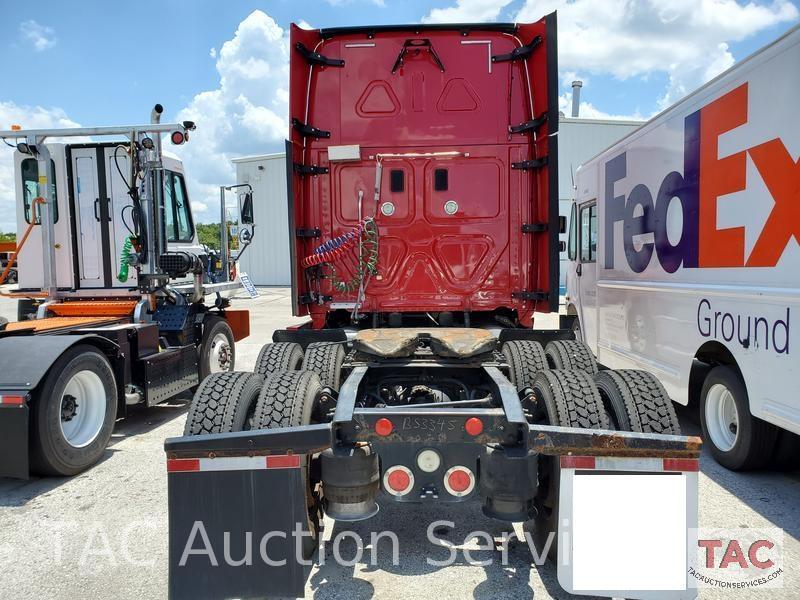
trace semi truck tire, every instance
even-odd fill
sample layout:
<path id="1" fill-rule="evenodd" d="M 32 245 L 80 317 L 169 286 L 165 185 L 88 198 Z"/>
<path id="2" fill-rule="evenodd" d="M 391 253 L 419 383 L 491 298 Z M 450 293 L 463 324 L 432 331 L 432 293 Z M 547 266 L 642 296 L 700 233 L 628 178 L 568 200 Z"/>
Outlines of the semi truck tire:
<path id="1" fill-rule="evenodd" d="M 339 391 L 341 384 L 341 368 L 345 357 L 345 353 L 342 344 L 334 342 L 316 342 L 308 345 L 304 354 L 302 369 L 306 371 L 310 371 L 317 373 L 323 387 L 328 387 L 337 392 Z"/>
<path id="2" fill-rule="evenodd" d="M 322 388 L 318 374 L 307 371 L 290 371 L 271 375 L 264 383 L 258 398 L 253 420 L 253 429 L 268 429 L 308 425 L 313 422 L 317 398 Z M 317 490 L 318 481 L 311 480 L 311 456 L 307 461 L 305 472 L 307 482 L 306 489 L 306 501 L 308 513 L 308 530 L 312 535 L 303 537 L 303 550 L 304 558 L 309 558 L 317 548 L 320 531 L 320 521 L 322 510 L 321 498 Z"/>
<path id="3" fill-rule="evenodd" d="M 200 380 L 205 379 L 210 373 L 227 372 L 232 372 L 235 364 L 235 343 L 233 333 L 227 322 L 222 318 L 215 316 L 207 316 L 203 323 L 203 331 L 199 354 Z"/>
<path id="4" fill-rule="evenodd" d="M 730 470 L 741 470 L 756 469 L 766 466 L 772 457 L 778 431 L 774 425 L 755 417 L 750 413 L 748 396 L 745 384 L 738 373 L 731 366 L 716 366 L 708 374 L 703 385 L 700 398 L 700 415 L 703 437 L 716 461 Z"/>
<path id="5" fill-rule="evenodd" d="M 503 343 L 502 352 L 509 366 L 509 379 L 516 387 L 518 391 L 532 387 L 534 379 L 539 372 L 548 369 L 548 363 L 543 346 L 538 341 L 526 340 L 514 340 Z"/>
<path id="6" fill-rule="evenodd" d="M 598 389 L 592 377 L 585 372 L 572 370 L 568 371 L 555 370 L 539 372 L 534 382 L 533 388 L 537 401 L 531 412 L 533 423 L 588 429 L 607 429 L 609 425 Z M 539 485 L 534 500 L 535 514 L 533 537 L 537 552 L 542 553 L 549 542 L 548 559 L 555 561 L 557 557 L 557 538 L 559 493 L 558 486 L 560 467 L 558 458 L 540 455 L 538 464 L 539 474 Z M 555 532 L 550 540 L 550 532 Z"/>
<path id="7" fill-rule="evenodd" d="M 548 343 L 545 349 L 545 353 L 550 367 L 554 369 L 565 370 L 574 370 L 583 371 L 591 375 L 597 374 L 598 370 L 596 359 L 587 345 L 583 342 L 572 340 L 556 340 Z"/>
<path id="8" fill-rule="evenodd" d="M 254 371 L 266 378 L 274 373 L 286 371 L 295 371 L 300 369 L 302 365 L 304 356 L 302 348 L 299 344 L 292 342 L 279 342 L 265 344 L 262 348 L 256 360 Z"/>
<path id="9" fill-rule="evenodd" d="M 647 433 L 680 435 L 680 427 L 672 401 L 658 379 L 649 372 L 637 370 L 604 370 L 594 376 L 605 409 L 610 418 L 612 428 L 622 431 L 630 431 Z"/>
<path id="10" fill-rule="evenodd" d="M 97 462 L 104 453 L 113 429 L 117 410 L 117 387 L 113 370 L 106 356 L 94 346 L 80 344 L 70 348 L 60 356 L 50 368 L 44 380 L 35 392 L 33 401 L 31 470 L 41 475 L 70 476 L 81 472 Z"/>
<path id="11" fill-rule="evenodd" d="M 316 400 L 322 387 L 319 377 L 315 372 L 303 371 L 291 371 L 273 374 L 264 382 L 258 399 L 254 416 L 254 429 L 267 429 L 285 427 L 297 427 L 311 423 Z"/>
<path id="12" fill-rule="evenodd" d="M 247 430 L 251 428 L 257 400 L 263 383 L 263 377 L 258 374 L 246 372 L 220 372 L 210 374 L 201 384 L 191 400 L 183 435 L 193 435 L 225 433 Z"/>

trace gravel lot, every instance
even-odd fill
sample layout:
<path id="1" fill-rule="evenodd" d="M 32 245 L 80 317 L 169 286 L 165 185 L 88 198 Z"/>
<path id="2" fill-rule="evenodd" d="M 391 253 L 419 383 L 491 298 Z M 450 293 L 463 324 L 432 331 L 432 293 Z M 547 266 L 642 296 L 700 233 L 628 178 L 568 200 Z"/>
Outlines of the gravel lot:
<path id="1" fill-rule="evenodd" d="M 162 445 L 165 438 L 181 434 L 187 404 L 181 401 L 144 410 L 118 424 L 103 461 L 85 474 L 69 479 L 34 479 L 27 481 L 0 479 L 0 598 L 7 600 L 29 598 L 161 598 L 166 596 L 167 562 L 166 477 Z M 453 520 L 457 527 L 446 537 L 461 546 L 467 533 L 476 529 L 500 534 L 498 523 L 484 518 L 476 502 L 454 512 L 442 505 L 398 505 L 350 528 L 368 541 L 371 532 L 394 528 L 400 540 L 400 568 L 392 567 L 389 556 L 378 554 L 377 566 L 369 564 L 370 552 L 353 568 L 338 567 L 331 561 L 313 570 L 306 589 L 306 598 L 403 598 L 566 598 L 551 567 L 533 567 L 524 546 L 511 546 L 508 566 L 499 565 L 497 552 L 473 551 L 474 560 L 496 559 L 493 566 L 473 567 L 460 557 L 453 566 L 438 568 L 426 564 L 425 557 L 439 558 L 424 537 L 428 523 L 440 519 Z M 777 527 L 784 530 L 784 588 L 763 592 L 701 590 L 700 598 L 749 597 L 797 598 L 800 579 L 796 565 L 800 562 L 800 472 L 736 474 L 726 471 L 704 453 L 700 481 L 700 527 Z M 237 345 L 237 368 L 250 369 L 262 344 L 269 340 L 273 330 L 299 321 L 290 317 L 289 293 L 286 289 L 262 288 L 258 300 L 237 299 L 237 305 L 251 309 L 251 337 Z M 696 434 L 699 428 L 687 411 L 679 412 L 685 433 Z M 15 319 L 15 302 L 0 298 L 0 316 Z M 339 530 L 328 520 L 325 529 L 326 540 Z M 479 542 L 473 539 L 466 548 L 477 548 Z M 342 546 L 344 557 L 353 551 Z"/>

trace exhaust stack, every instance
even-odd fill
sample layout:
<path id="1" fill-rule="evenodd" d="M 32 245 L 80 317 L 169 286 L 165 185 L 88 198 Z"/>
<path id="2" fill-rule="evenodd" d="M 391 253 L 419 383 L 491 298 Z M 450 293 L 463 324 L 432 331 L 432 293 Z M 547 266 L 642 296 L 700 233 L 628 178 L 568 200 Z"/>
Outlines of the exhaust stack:
<path id="1" fill-rule="evenodd" d="M 163 109 L 162 105 L 156 104 L 151 112 L 151 124 L 159 124 L 161 116 Z"/>
<path id="2" fill-rule="evenodd" d="M 577 80 L 572 82 L 572 107 L 571 118 L 578 118 L 579 116 L 580 95 L 580 91 L 583 84 L 581 80 Z"/>

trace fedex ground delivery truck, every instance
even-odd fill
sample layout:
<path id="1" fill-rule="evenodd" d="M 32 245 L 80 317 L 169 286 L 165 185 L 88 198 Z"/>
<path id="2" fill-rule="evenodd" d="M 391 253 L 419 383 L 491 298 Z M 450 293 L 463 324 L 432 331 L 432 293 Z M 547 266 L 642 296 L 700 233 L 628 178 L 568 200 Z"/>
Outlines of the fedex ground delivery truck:
<path id="1" fill-rule="evenodd" d="M 796 118 L 800 86 L 800 28 L 796 28 L 665 111 L 578 169 L 568 246 L 570 269 L 567 276 L 567 312 L 575 316 L 574 327 L 597 355 L 598 361 L 609 368 L 644 368 L 656 374 L 673 400 L 682 404 L 697 401 L 705 441 L 718 462 L 731 469 L 759 468 L 795 453 L 800 432 L 800 320 L 800 124 Z"/>

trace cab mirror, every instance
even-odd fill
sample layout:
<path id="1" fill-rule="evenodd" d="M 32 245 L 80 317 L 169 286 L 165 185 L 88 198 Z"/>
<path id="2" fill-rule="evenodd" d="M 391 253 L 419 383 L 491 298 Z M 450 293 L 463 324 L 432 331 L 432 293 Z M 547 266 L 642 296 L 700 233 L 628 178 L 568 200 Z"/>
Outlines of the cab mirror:
<path id="1" fill-rule="evenodd" d="M 240 220 L 240 224 L 254 224 L 253 207 L 253 203 L 252 192 L 246 192 L 243 196 L 241 205 Z"/>
<path id="2" fill-rule="evenodd" d="M 566 233 L 567 229 L 567 220 L 565 216 L 561 215 L 559 217 L 559 233 L 563 234 Z"/>

